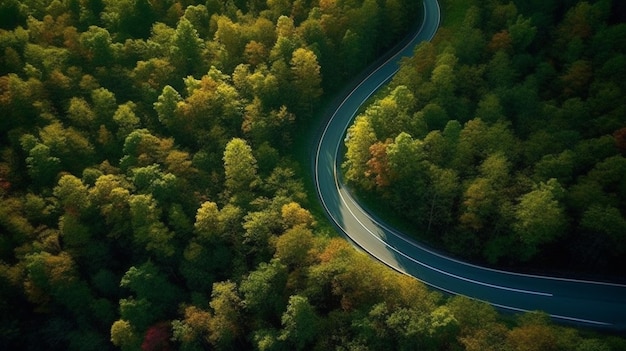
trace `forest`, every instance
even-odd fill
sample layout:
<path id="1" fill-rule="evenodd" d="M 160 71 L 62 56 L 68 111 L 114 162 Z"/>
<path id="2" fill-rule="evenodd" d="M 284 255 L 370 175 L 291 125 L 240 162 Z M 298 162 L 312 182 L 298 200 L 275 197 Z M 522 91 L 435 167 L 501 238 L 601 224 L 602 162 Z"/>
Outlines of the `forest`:
<path id="1" fill-rule="evenodd" d="M 601 275 L 606 279 L 625 281 L 626 271 L 622 263 L 626 255 L 626 59 L 626 26 L 623 6 L 614 1 L 589 1 L 539 2 L 470 1 L 455 29 L 443 28 L 435 40 L 418 46 L 413 57 L 406 60 L 391 84 L 364 109 L 350 128 L 343 167 L 346 180 L 365 197 L 380 199 L 416 229 L 413 236 L 465 259 L 483 264 L 533 272 L 549 271 L 572 277 Z"/>
<path id="2" fill-rule="evenodd" d="M 420 1 L 410 0 L 1 0 L 0 5 L 0 348 L 23 350 L 481 350 L 626 350 L 625 338 L 553 323 L 545 313 L 502 314 L 490 305 L 459 296 L 447 296 L 386 267 L 350 246 L 314 209 L 294 146 L 319 115 L 324 101 L 411 30 L 420 14 Z M 477 235 L 492 232 L 497 212 L 507 204 L 515 217 L 517 202 L 534 204 L 532 197 L 547 198 L 541 205 L 555 206 L 559 225 L 569 224 L 569 212 L 581 214 L 580 227 L 591 231 L 571 231 L 597 244 L 609 261 L 621 251 L 625 183 L 622 175 L 624 140 L 622 109 L 624 26 L 610 16 L 611 1 L 557 7 L 558 1 L 515 3 L 493 0 L 467 9 L 461 30 L 472 35 L 462 41 L 453 27 L 443 28 L 435 43 L 420 46 L 388 89 L 387 101 L 403 109 L 392 118 L 397 127 L 371 121 L 372 128 L 390 128 L 366 148 L 393 160 L 393 148 L 420 151 L 397 156 L 435 155 L 435 146 L 419 149 L 428 139 L 444 141 L 457 135 L 459 151 L 469 134 L 479 140 L 463 159 L 439 149 L 441 160 L 424 156 L 422 171 L 440 172 L 442 185 L 454 179 L 454 191 L 427 203 L 439 209 L 449 204 L 447 220 L 439 210 L 426 227 L 448 239 L 464 230 L 473 233 L 476 250 L 490 241 Z M 510 196 L 490 205 L 475 201 L 474 224 L 458 225 L 452 221 L 465 204 L 465 189 L 455 188 L 478 179 L 456 180 L 471 174 L 503 182 L 483 185 L 511 189 Z M 360 173 L 349 144 L 347 177 L 371 190 L 376 189 L 395 206 L 406 207 L 394 193 L 412 184 L 382 171 L 375 175 L 390 182 L 374 187 L 371 172 Z M 552 35 L 562 39 L 542 64 L 535 61 Z M 465 118 L 476 100 L 483 109 L 482 120 Z M 549 241 L 539 236 L 527 246 L 539 253 Z M 561 17 L 569 20 L 553 34 L 540 32 L 537 28 L 561 25 Z M 422 223 L 415 209 L 406 209 L 407 218 Z M 494 262 L 512 257 L 512 253 L 497 251 Z M 560 116 L 541 128 L 548 113 Z M 461 168 L 455 169 L 443 159 L 452 158 Z M 489 206 L 489 221 L 481 211 Z M 527 152 L 519 143 L 534 145 Z"/>

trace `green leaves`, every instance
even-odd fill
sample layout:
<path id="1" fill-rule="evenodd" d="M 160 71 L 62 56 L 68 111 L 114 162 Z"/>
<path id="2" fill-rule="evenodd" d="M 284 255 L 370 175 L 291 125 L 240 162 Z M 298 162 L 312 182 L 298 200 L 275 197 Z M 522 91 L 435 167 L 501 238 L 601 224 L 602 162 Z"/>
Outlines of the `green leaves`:
<path id="1" fill-rule="evenodd" d="M 348 130 L 345 142 L 347 147 L 346 158 L 342 167 L 345 171 L 345 176 L 348 181 L 352 181 L 359 184 L 365 188 L 369 188 L 370 181 L 365 178 L 366 167 L 366 163 L 370 158 L 369 148 L 376 140 L 376 136 L 368 118 L 364 116 L 359 116 Z"/>
<path id="2" fill-rule="evenodd" d="M 131 219 L 135 240 L 138 244 L 143 245 L 148 252 L 152 252 L 158 257 L 168 257 L 173 255 L 175 251 L 175 247 L 172 241 L 174 234 L 159 220 L 160 216 L 160 211 L 154 198 L 150 195 L 131 195 L 129 200 Z"/>
<path id="3" fill-rule="evenodd" d="M 526 248 L 522 253 L 522 257 L 526 259 L 532 258 L 537 252 L 540 245 L 553 241 L 558 237 L 563 234 L 566 227 L 566 217 L 562 206 L 558 201 L 563 191 L 559 183 L 552 178 L 548 183 L 542 183 L 534 190 L 522 196 L 519 203 L 516 207 L 515 212 L 516 223 L 514 225 L 515 231 Z"/>
<path id="4" fill-rule="evenodd" d="M 307 298 L 302 296 L 294 295 L 289 298 L 287 309 L 280 319 L 284 329 L 278 339 L 288 341 L 297 350 L 303 350 L 317 337 L 319 323 L 317 314 Z"/>
<path id="5" fill-rule="evenodd" d="M 236 203 L 246 203 L 245 200 L 248 199 L 250 191 L 256 187 L 258 182 L 257 169 L 257 163 L 256 159 L 252 153 L 252 150 L 245 140 L 238 138 L 234 138 L 226 146 L 223 157 L 225 174 L 225 186 L 228 195 L 239 195 L 240 197 Z"/>

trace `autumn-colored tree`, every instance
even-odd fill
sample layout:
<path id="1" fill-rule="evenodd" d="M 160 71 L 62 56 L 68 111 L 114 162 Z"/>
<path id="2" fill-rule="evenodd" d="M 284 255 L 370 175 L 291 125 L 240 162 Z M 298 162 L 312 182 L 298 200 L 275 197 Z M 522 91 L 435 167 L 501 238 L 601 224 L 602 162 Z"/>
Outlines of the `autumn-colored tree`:
<path id="1" fill-rule="evenodd" d="M 390 177 L 387 155 L 387 148 L 392 139 L 387 139 L 386 143 L 380 142 L 376 142 L 369 147 L 369 151 L 372 157 L 366 162 L 368 169 L 365 173 L 365 176 L 374 178 L 375 185 L 379 188 L 384 188 L 390 185 L 389 177 Z"/>
<path id="2" fill-rule="evenodd" d="M 124 320 L 118 320 L 111 325 L 110 333 L 111 337 L 110 340 L 114 345 L 119 347 L 123 350 L 136 350 L 140 345 L 140 340 L 132 326 L 128 321 Z"/>
<path id="3" fill-rule="evenodd" d="M 141 345 L 141 349 L 144 351 L 166 351 L 170 350 L 170 337 L 171 339 L 170 330 L 170 325 L 167 323 L 159 323 L 149 327 L 145 334 L 144 339 Z"/>

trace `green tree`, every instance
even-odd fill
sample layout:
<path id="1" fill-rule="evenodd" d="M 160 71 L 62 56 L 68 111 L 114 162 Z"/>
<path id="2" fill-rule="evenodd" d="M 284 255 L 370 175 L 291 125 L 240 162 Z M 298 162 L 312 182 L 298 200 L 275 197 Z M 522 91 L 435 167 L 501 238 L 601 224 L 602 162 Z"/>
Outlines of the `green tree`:
<path id="1" fill-rule="evenodd" d="M 290 202 L 290 203 L 283 205 L 281 209 L 281 213 L 284 227 L 287 229 L 292 228 L 297 226 L 310 227 L 314 224 L 314 219 L 309 211 L 301 207 L 301 205 L 296 202 Z"/>
<path id="2" fill-rule="evenodd" d="M 458 195 L 459 187 L 459 180 L 455 171 L 450 169 L 442 169 L 432 164 L 429 171 L 431 183 L 429 187 L 429 209 L 427 217 L 427 232 L 430 232 L 433 227 L 445 227 L 452 224 L 454 215 L 453 208 Z"/>
<path id="3" fill-rule="evenodd" d="M 252 153 L 252 149 L 245 140 L 238 138 L 233 138 L 226 146 L 223 157 L 225 174 L 225 189 L 228 195 L 237 199 L 236 203 L 248 200 L 252 195 L 251 191 L 258 185 L 259 179 L 257 175 L 257 161 Z"/>
<path id="4" fill-rule="evenodd" d="M 213 311 L 213 316 L 209 323 L 209 339 L 212 345 L 218 349 L 231 349 L 234 345 L 235 341 L 242 336 L 242 301 L 237 292 L 237 287 L 235 283 L 228 281 L 214 284 L 209 305 Z"/>
<path id="5" fill-rule="evenodd" d="M 49 186 L 54 180 L 61 168 L 61 163 L 60 159 L 51 155 L 50 148 L 42 144 L 37 144 L 28 150 L 28 156 L 26 159 L 27 171 L 36 186 Z"/>
<path id="6" fill-rule="evenodd" d="M 527 260 L 537 254 L 540 245 L 551 242 L 563 234 L 566 227 L 566 219 L 563 207 L 559 202 L 559 198 L 562 196 L 563 190 L 559 183 L 555 179 L 551 179 L 546 183 L 542 183 L 532 191 L 520 197 L 519 202 L 516 206 L 515 213 L 516 222 L 514 225 L 514 229 L 520 240 L 523 244 L 522 252 L 520 252 L 520 259 Z"/>
<path id="7" fill-rule="evenodd" d="M 481 231 L 493 218 L 496 212 L 497 208 L 495 201 L 496 197 L 496 193 L 488 179 L 480 177 L 472 181 L 463 194 L 463 210 L 459 219 L 462 225 L 476 232 Z"/>
<path id="8" fill-rule="evenodd" d="M 170 55 L 170 60 L 173 64 L 183 76 L 191 74 L 197 75 L 206 72 L 206 67 L 203 58 L 203 51 L 205 47 L 204 41 L 200 38 L 198 33 L 191 22 L 184 17 L 179 20 L 176 30 L 172 39 L 172 45 Z"/>
<path id="9" fill-rule="evenodd" d="M 159 258 L 169 257 L 173 255 L 175 251 L 175 247 L 173 241 L 174 234 L 159 220 L 161 211 L 153 197 L 150 195 L 131 195 L 128 201 L 130 209 L 131 221 L 135 242 L 143 247 L 147 252 L 152 252 Z"/>
<path id="10" fill-rule="evenodd" d="M 215 32 L 215 40 L 222 45 L 225 51 L 226 57 L 224 60 L 226 68 L 229 70 L 234 67 L 236 62 L 242 57 L 246 43 L 245 38 L 243 35 L 241 27 L 237 22 L 233 23 L 227 16 L 217 16 L 217 29 Z"/>
<path id="11" fill-rule="evenodd" d="M 88 31 L 84 32 L 80 35 L 80 43 L 84 49 L 87 61 L 90 62 L 93 67 L 108 67 L 115 57 L 115 53 L 113 47 L 113 41 L 108 30 L 95 26 L 89 26 Z"/>
<path id="12" fill-rule="evenodd" d="M 113 116 L 113 119 L 118 126 L 118 130 L 117 135 L 120 140 L 124 139 L 133 131 L 139 127 L 140 121 L 139 117 L 135 113 L 137 106 L 134 102 L 130 101 L 124 104 L 119 105 Z"/>
<path id="13" fill-rule="evenodd" d="M 196 30 L 198 30 L 199 36 L 202 38 L 209 38 L 209 29 L 207 25 L 210 21 L 210 17 L 212 13 L 210 13 L 205 5 L 200 4 L 198 5 L 190 5 L 186 8 L 184 13 L 184 17 L 190 21 Z"/>
<path id="14" fill-rule="evenodd" d="M 84 185 L 80 179 L 72 175 L 64 175 L 58 180 L 58 185 L 54 188 L 53 193 L 65 211 L 71 213 L 78 214 L 90 207 L 89 192 L 87 186 Z"/>
<path id="15" fill-rule="evenodd" d="M 517 17 L 516 21 L 509 26 L 508 31 L 509 31 L 514 49 L 518 52 L 523 52 L 533 41 L 537 32 L 537 28 L 532 25 L 532 20 L 529 18 L 525 18 L 521 15 Z"/>
<path id="16" fill-rule="evenodd" d="M 199 350 L 203 349 L 203 346 L 208 346 L 208 341 L 209 327 L 212 317 L 211 313 L 195 306 L 187 306 L 184 310 L 184 319 L 180 320 L 174 320 L 172 323 L 173 339 L 182 343 L 182 349 L 187 350 Z"/>
<path id="17" fill-rule="evenodd" d="M 302 48 L 298 48 L 293 53 L 290 62 L 291 69 L 293 76 L 293 86 L 296 93 L 296 103 L 297 111 L 310 115 L 313 109 L 323 92 L 321 86 L 322 78 L 320 72 L 320 66 L 318 62 L 317 57 L 312 51 Z"/>
<path id="18" fill-rule="evenodd" d="M 442 107 L 435 103 L 431 103 L 426 105 L 423 109 L 417 112 L 413 117 L 414 119 L 418 120 L 423 120 L 426 124 L 428 130 L 443 130 L 445 126 L 449 119 L 447 112 Z M 417 132 L 423 132 L 423 128 L 419 128 L 419 124 L 418 127 L 413 129 Z M 412 123 L 417 125 L 417 121 Z"/>
<path id="19" fill-rule="evenodd" d="M 131 1 L 127 0 L 108 1 L 104 0 L 105 7 L 101 17 L 110 30 L 115 33 L 121 38 L 147 38 L 150 34 L 150 30 L 156 19 L 156 14 L 150 1 L 146 0 Z"/>
<path id="20" fill-rule="evenodd" d="M 401 85 L 393 89 L 390 94 L 378 100 L 367 108 L 364 115 L 368 116 L 377 136 L 383 139 L 396 137 L 401 131 L 410 132 L 414 131 L 409 112 L 415 104 L 415 100 L 413 95 L 406 86 Z"/>
<path id="21" fill-rule="evenodd" d="M 75 97 L 70 100 L 69 105 L 67 111 L 67 115 L 73 125 L 83 129 L 93 129 L 96 115 L 90 105 L 82 98 L 77 98 Z"/>
<path id="22" fill-rule="evenodd" d="M 158 98 L 157 102 L 154 103 L 154 108 L 156 111 L 160 122 L 167 127 L 173 129 L 171 130 L 175 131 L 182 127 L 177 125 L 181 122 L 177 121 L 176 113 L 179 103 L 183 100 L 179 93 L 171 86 L 168 85 L 163 88 L 162 94 Z"/>
<path id="23" fill-rule="evenodd" d="M 626 220 L 619 210 L 612 206 L 603 206 L 599 204 L 592 204 L 584 213 L 581 220 L 581 226 L 585 231 L 589 231 L 592 236 L 597 240 L 594 241 L 603 243 L 604 250 L 616 256 L 623 254 L 626 250 L 624 243 L 624 233 L 626 233 Z"/>
<path id="24" fill-rule="evenodd" d="M 79 280 L 76 264 L 72 257 L 66 252 L 62 251 L 57 254 L 51 254 L 44 251 L 27 255 L 25 259 L 27 274 L 26 278 L 23 283 L 25 292 L 30 301 L 36 304 L 44 311 L 60 307 L 66 309 L 72 316 L 76 316 L 88 309 L 93 298 L 88 286 L 84 282 Z"/>
<path id="25" fill-rule="evenodd" d="M 339 46 L 340 49 L 339 54 L 339 61 L 341 76 L 343 79 L 347 79 L 349 75 L 350 75 L 362 68 L 366 61 L 365 52 L 364 38 L 349 28 L 345 33 Z M 328 75 L 325 75 L 325 80 L 328 80 Z M 330 69 L 326 68 L 326 72 Z"/>
<path id="26" fill-rule="evenodd" d="M 281 340 L 285 340 L 297 350 L 303 350 L 310 346 L 318 334 L 319 330 L 319 317 L 307 298 L 299 295 L 294 295 L 289 298 L 287 309 L 281 317 L 281 321 L 283 328 L 279 338 Z"/>
<path id="27" fill-rule="evenodd" d="M 53 122 L 44 127 L 39 131 L 39 135 L 41 142 L 50 148 L 50 153 L 58 157 L 62 164 L 62 168 L 75 174 L 80 174 L 84 168 L 92 164 L 95 155 L 95 151 L 93 146 L 85 134 L 79 130 L 72 127 L 66 128 L 58 121 Z"/>
<path id="28" fill-rule="evenodd" d="M 346 159 L 342 166 L 345 171 L 345 176 L 348 181 L 354 182 L 367 189 L 371 187 L 371 181 L 365 177 L 366 173 L 366 163 L 370 158 L 370 146 L 376 142 L 376 136 L 368 118 L 365 116 L 360 116 L 356 118 L 355 122 L 348 130 L 345 143 L 347 148 L 346 155 Z"/>
<path id="29" fill-rule="evenodd" d="M 493 94 L 488 94 L 483 97 L 483 99 L 478 103 L 478 107 L 476 111 L 476 116 L 487 123 L 493 123 L 504 118 L 504 111 L 501 105 L 500 100 L 497 95 Z"/>
<path id="30" fill-rule="evenodd" d="M 248 254 L 254 254 L 254 258 L 259 262 L 267 260 L 271 257 L 273 248 L 270 244 L 283 229 L 283 224 L 280 211 L 280 207 L 276 208 L 278 204 L 274 203 L 260 211 L 249 212 L 244 218 L 243 226 L 245 230 L 243 243 L 247 245 L 248 250 Z M 285 199 L 277 199 L 282 202 Z"/>
<path id="31" fill-rule="evenodd" d="M 6 114 L 0 121 L 0 130 L 4 132 L 8 131 L 16 127 L 21 127 L 32 126 L 38 113 L 33 102 L 42 100 L 44 89 L 42 82 L 38 79 L 30 78 L 26 80 L 22 80 L 17 74 L 11 73 L 0 77 L 1 96 L 0 105 Z"/>
<path id="32" fill-rule="evenodd" d="M 93 111 L 95 114 L 99 123 L 102 124 L 110 123 L 109 121 L 111 120 L 117 108 L 117 104 L 115 94 L 109 90 L 105 88 L 98 88 L 91 91 L 91 99 L 93 106 Z"/>
<path id="33" fill-rule="evenodd" d="M 246 310 L 250 311 L 258 319 L 264 321 L 277 320 L 287 304 L 286 297 L 287 267 L 278 260 L 273 260 L 268 263 L 263 262 L 242 281 L 239 288 L 243 299 L 243 304 Z"/>
<path id="34" fill-rule="evenodd" d="M 197 211 L 194 227 L 195 231 L 199 238 L 207 242 L 234 242 L 233 233 L 238 231 L 241 226 L 239 223 L 241 219 L 241 210 L 233 205 L 227 204 L 220 210 L 215 202 L 205 201 Z"/>
<path id="35" fill-rule="evenodd" d="M 425 189 L 428 182 L 430 164 L 425 158 L 424 146 L 422 141 L 413 139 L 409 134 L 402 132 L 397 136 L 393 142 L 388 145 L 386 150 L 391 177 L 390 182 L 392 186 L 391 193 L 392 199 L 399 210 L 410 218 L 418 215 L 422 210 L 426 211 L 422 190 Z M 414 198 L 407 198 L 405 194 L 418 193 L 418 197 Z"/>
<path id="36" fill-rule="evenodd" d="M 298 267 L 304 268 L 313 262 L 315 250 L 314 247 L 314 237 L 311 230 L 301 226 L 297 226 L 288 230 L 277 238 L 275 245 L 276 247 L 275 257 L 277 258 L 283 263 L 291 268 Z"/>
<path id="37" fill-rule="evenodd" d="M 558 350 L 558 342 L 555 328 L 550 325 L 549 318 L 545 313 L 537 312 L 529 312 L 519 317 L 520 321 L 520 326 L 509 331 L 506 340 L 507 347 L 514 351 L 554 350 Z"/>
<path id="38" fill-rule="evenodd" d="M 153 262 L 149 261 L 138 266 L 133 266 L 129 268 L 120 281 L 120 286 L 129 289 L 133 294 L 130 298 L 120 300 L 120 310 L 122 319 L 129 321 L 133 328 L 138 331 L 144 331 L 152 324 L 163 319 L 172 313 L 177 308 L 177 302 L 180 298 L 181 291 L 169 281 L 167 277 Z"/>

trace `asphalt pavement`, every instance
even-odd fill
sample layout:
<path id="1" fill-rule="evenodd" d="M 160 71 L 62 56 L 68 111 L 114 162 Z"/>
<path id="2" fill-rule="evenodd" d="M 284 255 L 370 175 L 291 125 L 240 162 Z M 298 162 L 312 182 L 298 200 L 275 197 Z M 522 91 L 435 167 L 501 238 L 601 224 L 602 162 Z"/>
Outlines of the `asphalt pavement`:
<path id="1" fill-rule="evenodd" d="M 436 0 L 424 0 L 424 19 L 414 37 L 394 55 L 372 71 L 365 79 L 338 101 L 319 137 L 314 157 L 314 175 L 318 196 L 328 216 L 340 232 L 350 239 L 355 245 L 395 270 L 412 276 L 436 289 L 452 294 L 459 294 L 487 302 L 501 309 L 518 312 L 537 310 L 545 311 L 558 321 L 603 329 L 626 331 L 626 285 L 514 273 L 477 266 L 441 254 L 421 245 L 367 213 L 358 203 L 342 182 L 338 164 L 346 132 L 361 105 L 397 72 L 401 57 L 412 55 L 415 46 L 423 41 L 432 39 L 437 31 L 441 18 L 439 5 Z"/>

